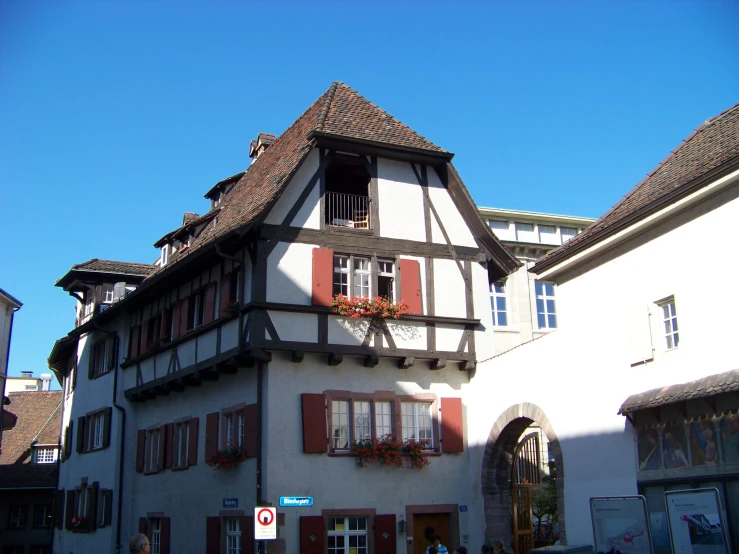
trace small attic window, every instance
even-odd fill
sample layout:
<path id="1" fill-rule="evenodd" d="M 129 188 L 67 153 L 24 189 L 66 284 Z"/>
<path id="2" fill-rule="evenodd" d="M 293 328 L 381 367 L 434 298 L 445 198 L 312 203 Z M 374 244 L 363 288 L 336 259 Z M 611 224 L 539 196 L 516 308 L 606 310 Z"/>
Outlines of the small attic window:
<path id="1" fill-rule="evenodd" d="M 161 261 L 160 266 L 163 267 L 167 264 L 168 258 L 168 246 L 166 243 L 165 245 L 161 247 Z"/>
<path id="2" fill-rule="evenodd" d="M 332 162 L 326 170 L 325 179 L 325 224 L 331 226 L 370 229 L 370 205 L 369 190 L 370 176 L 364 165 L 358 159 L 357 163 L 338 161 Z"/>

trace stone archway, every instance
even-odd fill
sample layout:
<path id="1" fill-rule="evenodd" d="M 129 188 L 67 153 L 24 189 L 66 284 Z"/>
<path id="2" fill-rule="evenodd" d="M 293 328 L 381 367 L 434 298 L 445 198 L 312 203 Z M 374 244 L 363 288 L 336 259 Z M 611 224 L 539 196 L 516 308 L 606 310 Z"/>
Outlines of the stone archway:
<path id="1" fill-rule="evenodd" d="M 557 466 L 556 488 L 557 488 L 560 535 L 561 544 L 567 544 L 566 535 L 566 525 L 564 505 L 564 467 L 560 445 L 551 424 L 541 408 L 531 403 L 522 403 L 510 407 L 502 413 L 494 424 L 487 439 L 481 470 L 482 493 L 484 502 L 485 536 L 487 541 L 502 539 L 507 544 L 511 544 L 511 464 L 516 445 L 526 429 L 533 423 L 539 425 L 546 436 Z"/>

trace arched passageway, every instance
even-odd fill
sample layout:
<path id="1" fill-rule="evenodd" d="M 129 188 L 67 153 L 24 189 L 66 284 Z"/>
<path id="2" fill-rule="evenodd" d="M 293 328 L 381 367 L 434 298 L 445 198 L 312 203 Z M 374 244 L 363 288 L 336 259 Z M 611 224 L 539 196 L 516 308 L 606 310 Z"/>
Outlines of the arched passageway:
<path id="1" fill-rule="evenodd" d="M 557 504 L 559 516 L 559 536 L 562 544 L 566 544 L 566 523 L 564 505 L 564 467 L 560 445 L 551 424 L 541 408 L 531 403 L 522 403 L 510 407 L 502 413 L 494 424 L 487 439 L 481 470 L 482 493 L 484 502 L 485 538 L 490 541 L 501 539 L 509 546 L 512 542 L 512 518 L 511 473 L 513 456 L 520 439 L 532 424 L 538 425 L 545 436 L 556 464 L 556 476 Z"/>

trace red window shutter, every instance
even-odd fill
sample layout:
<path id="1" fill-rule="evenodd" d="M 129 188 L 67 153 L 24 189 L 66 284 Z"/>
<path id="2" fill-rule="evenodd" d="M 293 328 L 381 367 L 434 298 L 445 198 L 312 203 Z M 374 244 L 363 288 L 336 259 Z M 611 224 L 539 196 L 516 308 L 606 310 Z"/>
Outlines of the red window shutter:
<path id="1" fill-rule="evenodd" d="M 164 468 L 164 461 L 165 451 L 171 446 L 166 441 L 166 425 L 161 425 L 159 429 L 159 442 L 158 447 L 157 470 Z"/>
<path id="2" fill-rule="evenodd" d="M 376 515 L 375 520 L 375 528 L 374 532 L 375 538 L 375 550 L 377 553 L 394 552 L 396 547 L 396 517 L 394 513 L 387 515 Z"/>
<path id="3" fill-rule="evenodd" d="M 244 409 L 244 439 L 245 457 L 250 458 L 257 456 L 258 444 L 257 438 L 258 410 L 258 405 L 256 404 L 246 405 Z"/>
<path id="4" fill-rule="evenodd" d="M 409 314 L 418 315 L 422 315 L 422 304 L 420 274 L 420 266 L 418 260 L 405 259 L 401 259 L 399 265 L 401 288 L 401 300 L 408 304 Z"/>
<path id="5" fill-rule="evenodd" d="M 463 438 L 463 415 L 462 402 L 461 398 L 441 398 L 441 409 L 442 435 L 441 439 L 442 449 L 444 453 L 460 453 L 464 451 Z"/>
<path id="6" fill-rule="evenodd" d="M 161 517 L 160 520 L 160 554 L 170 554 L 170 528 L 171 526 L 169 517 Z"/>
<path id="7" fill-rule="evenodd" d="M 323 516 L 302 516 L 300 519 L 300 554 L 324 554 L 324 525 Z"/>
<path id="8" fill-rule="evenodd" d="M 219 313 L 219 317 L 224 315 L 224 311 L 226 307 L 231 300 L 230 297 L 231 283 L 232 273 L 228 273 L 222 276 L 220 286 Z"/>
<path id="9" fill-rule="evenodd" d="M 163 441 L 162 446 L 164 449 L 164 468 L 172 468 L 172 444 L 173 424 L 169 423 L 164 426 L 164 433 L 159 439 Z"/>
<path id="10" fill-rule="evenodd" d="M 319 306 L 326 306 L 330 307 L 333 295 L 333 252 L 331 249 L 313 248 L 312 273 L 312 304 Z"/>
<path id="11" fill-rule="evenodd" d="M 189 420 L 188 452 L 188 466 L 197 465 L 198 434 L 199 424 L 199 418 L 196 417 Z"/>
<path id="12" fill-rule="evenodd" d="M 241 554 L 254 554 L 254 516 L 240 516 L 241 534 L 242 539 L 241 542 Z"/>
<path id="13" fill-rule="evenodd" d="M 87 509 L 89 520 L 88 524 L 91 530 L 96 530 L 97 520 L 98 497 L 99 495 L 99 482 L 96 481 L 92 483 L 92 493 L 91 506 L 88 506 Z"/>
<path id="14" fill-rule="evenodd" d="M 206 554 L 220 554 L 220 517 L 206 517 Z"/>
<path id="15" fill-rule="evenodd" d="M 136 463 L 136 472 L 141 473 L 144 471 L 145 459 L 146 430 L 141 429 L 137 433 L 137 440 Z"/>
<path id="16" fill-rule="evenodd" d="M 65 529 L 69 530 L 73 527 L 71 527 L 72 518 L 76 515 L 75 510 L 75 490 L 68 490 L 66 493 L 66 502 L 64 519 L 65 523 Z"/>
<path id="17" fill-rule="evenodd" d="M 205 450 L 204 455 L 206 460 L 210 457 L 215 454 L 218 449 L 218 431 L 219 413 L 215 412 L 206 415 L 206 427 Z"/>
<path id="18" fill-rule="evenodd" d="M 328 441 L 326 427 L 326 419 L 325 398 L 323 394 L 315 394 L 305 393 L 301 395 L 302 405 L 303 443 L 305 453 L 323 453 L 327 452 L 327 445 Z"/>
<path id="19" fill-rule="evenodd" d="M 143 517 L 139 518 L 139 526 L 138 524 L 139 533 L 147 534 L 148 530 L 148 522 L 147 518 Z"/>
<path id="20" fill-rule="evenodd" d="M 189 304 L 189 299 L 180 299 L 179 324 L 179 336 L 183 335 L 187 332 L 188 328 Z"/>
<path id="21" fill-rule="evenodd" d="M 172 340 L 176 339 L 181 335 L 180 324 L 180 315 L 181 305 L 180 301 L 176 301 L 172 308 L 172 323 L 173 327 L 172 332 Z"/>
<path id="22" fill-rule="evenodd" d="M 215 301 L 216 287 L 216 283 L 213 282 L 208 284 L 205 295 L 204 310 L 204 314 L 203 323 L 206 324 L 212 322 L 214 319 Z"/>
<path id="23" fill-rule="evenodd" d="M 53 521 L 55 529 L 62 529 L 64 521 L 64 499 L 65 493 L 64 489 L 60 489 L 55 491 L 53 510 Z"/>

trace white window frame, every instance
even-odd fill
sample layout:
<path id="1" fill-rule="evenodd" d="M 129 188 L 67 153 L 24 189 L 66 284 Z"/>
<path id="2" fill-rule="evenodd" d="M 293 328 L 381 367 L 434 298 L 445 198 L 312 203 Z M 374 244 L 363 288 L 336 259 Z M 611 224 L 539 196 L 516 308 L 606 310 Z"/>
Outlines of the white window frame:
<path id="1" fill-rule="evenodd" d="M 97 377 L 103 375 L 109 371 L 108 364 L 109 350 L 112 346 L 112 339 L 105 339 L 107 340 L 95 342 L 93 349 L 93 377 Z"/>
<path id="2" fill-rule="evenodd" d="M 227 517 L 225 523 L 226 533 L 225 554 L 241 554 L 241 530 L 240 519 L 237 517 Z"/>
<path id="3" fill-rule="evenodd" d="M 329 554 L 369 554 L 369 518 L 365 516 L 329 516 L 327 524 L 327 533 L 328 543 L 325 551 Z M 332 547 L 330 544 L 333 538 L 341 537 L 343 540 L 343 547 L 336 546 Z M 352 529 L 350 524 L 352 520 L 356 520 L 356 528 Z M 359 547 L 360 537 L 364 537 L 364 546 Z M 342 520 L 340 529 L 336 529 L 338 522 Z M 363 521 L 363 529 L 360 529 L 360 521 Z"/>
<path id="4" fill-rule="evenodd" d="M 146 430 L 145 451 L 145 473 L 155 473 L 159 471 L 158 461 L 159 459 L 159 451 L 161 440 L 161 429 L 159 425 Z"/>
<path id="5" fill-rule="evenodd" d="M 490 296 L 493 325 L 497 327 L 507 327 L 510 325 L 509 320 L 508 300 L 506 287 L 506 283 L 500 282 L 490 283 Z M 503 310 L 499 309 L 497 299 L 503 299 Z M 500 316 L 501 312 L 504 316 L 505 322 L 500 324 Z M 500 291 L 496 290 L 498 288 L 502 289 Z"/>
<path id="6" fill-rule="evenodd" d="M 160 266 L 163 267 L 167 264 L 168 258 L 168 244 L 165 244 L 165 245 L 161 247 L 161 261 Z"/>
<path id="7" fill-rule="evenodd" d="M 149 518 L 149 530 L 150 554 L 160 554 L 161 550 L 161 518 Z"/>
<path id="8" fill-rule="evenodd" d="M 40 464 L 48 464 L 53 463 L 57 461 L 58 453 L 58 448 L 55 446 L 39 446 L 37 445 L 33 447 L 33 463 Z"/>
<path id="9" fill-rule="evenodd" d="M 389 297 L 387 298 L 390 302 L 394 302 L 396 297 L 396 293 L 395 264 L 395 260 L 389 259 L 377 259 L 377 270 L 378 288 L 377 295 L 381 295 L 380 284 L 380 278 L 382 277 L 389 278 L 391 283 L 389 293 Z"/>
<path id="10" fill-rule="evenodd" d="M 14 504 L 9 507 L 8 523 L 8 529 L 12 530 L 21 529 L 25 529 L 27 522 L 27 506 L 20 504 Z"/>
<path id="11" fill-rule="evenodd" d="M 675 297 L 670 297 L 657 303 L 661 311 L 662 333 L 665 339 L 665 350 L 667 351 L 676 349 L 679 344 L 679 336 Z"/>
<path id="12" fill-rule="evenodd" d="M 429 450 L 434 450 L 434 423 L 431 403 L 413 402 L 401 402 L 400 408 L 401 412 L 401 431 L 400 438 L 404 443 L 410 440 L 425 441 L 424 449 Z M 426 430 L 430 437 L 422 436 Z M 427 426 L 422 423 L 426 418 L 428 422 Z"/>
<path id="13" fill-rule="evenodd" d="M 114 284 L 102 284 L 101 295 L 101 304 L 112 304 L 114 299 Z"/>
<path id="14" fill-rule="evenodd" d="M 375 432 L 377 437 L 381 437 L 392 433 L 393 424 L 392 411 L 392 402 L 383 400 L 373 401 L 375 416 Z"/>
<path id="15" fill-rule="evenodd" d="M 363 256 L 352 256 L 352 298 L 373 298 L 373 266 L 371 257 Z M 358 263 L 366 262 L 367 268 L 358 267 Z M 364 276 L 367 281 L 366 288 L 362 283 Z M 356 292 L 358 287 L 359 293 Z"/>
<path id="16" fill-rule="evenodd" d="M 557 328 L 556 293 L 554 284 L 543 281 L 535 281 L 535 304 L 537 328 L 541 330 L 549 330 Z M 548 301 L 553 302 L 553 310 L 549 311 Z M 544 326 L 540 325 L 539 316 L 543 315 Z M 547 292 L 547 285 L 551 286 L 551 296 Z M 554 316 L 554 325 L 550 325 L 550 317 Z M 539 300 L 541 300 L 541 304 L 543 311 L 539 310 Z M 540 285 L 541 289 L 539 290 Z"/>
<path id="17" fill-rule="evenodd" d="M 371 256 L 365 256 L 342 254 L 334 254 L 333 269 L 333 287 L 332 291 L 334 296 L 341 294 L 349 298 L 357 298 L 361 297 L 372 298 L 374 294 L 374 285 L 376 273 L 376 265 Z M 367 261 L 367 269 L 357 269 L 357 262 Z M 367 275 L 367 287 L 361 286 L 361 278 Z M 355 290 L 358 285 L 360 289 L 360 295 L 355 294 Z M 383 259 L 383 263 L 391 260 Z M 394 270 L 395 260 L 392 261 Z M 393 287 L 395 287 L 395 280 L 393 280 Z M 361 294 L 365 292 L 366 287 L 366 294 Z"/>
<path id="18" fill-rule="evenodd" d="M 97 512 L 97 516 L 96 527 L 105 527 L 106 502 L 109 500 L 103 489 L 99 489 L 98 493 L 97 507 L 96 508 Z"/>
<path id="19" fill-rule="evenodd" d="M 191 418 L 187 418 L 173 423 L 172 436 L 172 469 L 183 469 L 189 467 L 189 430 Z"/>
<path id="20" fill-rule="evenodd" d="M 351 417 L 351 400 L 347 399 L 332 399 L 331 439 L 333 450 L 338 451 L 349 451 L 351 447 L 352 441 L 351 430 L 352 432 Z"/>
<path id="21" fill-rule="evenodd" d="M 89 421 L 89 446 L 88 451 L 97 450 L 103 447 L 104 418 L 104 412 L 100 412 L 91 415 Z"/>
<path id="22" fill-rule="evenodd" d="M 559 231 L 560 231 L 561 244 L 567 243 L 566 242 L 578 235 L 578 228 L 566 227 L 560 227 Z"/>
<path id="23" fill-rule="evenodd" d="M 352 408 L 353 440 L 355 442 L 361 440 L 371 440 L 373 432 L 372 425 L 372 406 L 373 402 L 369 400 L 354 400 Z"/>

